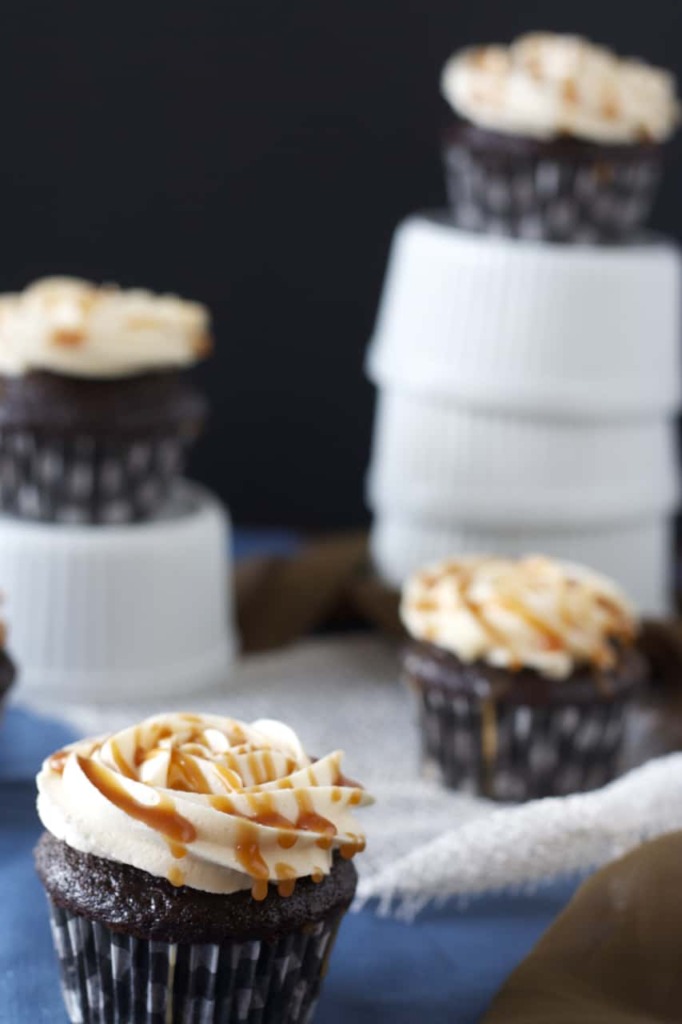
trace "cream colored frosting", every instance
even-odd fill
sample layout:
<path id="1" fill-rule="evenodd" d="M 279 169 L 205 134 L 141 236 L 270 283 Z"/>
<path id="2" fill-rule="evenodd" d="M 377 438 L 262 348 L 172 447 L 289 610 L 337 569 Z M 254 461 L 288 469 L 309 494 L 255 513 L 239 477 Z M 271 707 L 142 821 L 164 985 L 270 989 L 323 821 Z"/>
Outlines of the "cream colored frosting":
<path id="1" fill-rule="evenodd" d="M 457 655 L 463 662 L 481 661 L 509 669 L 531 668 L 550 678 L 566 678 L 580 664 L 609 669 L 616 661 L 614 641 L 627 644 L 633 640 L 637 628 L 634 610 L 613 582 L 582 567 L 536 556 L 516 560 L 488 557 L 474 557 L 444 561 L 415 573 L 404 586 L 400 616 L 412 637 L 432 643 Z"/>
<path id="2" fill-rule="evenodd" d="M 215 715 L 161 714 L 108 737 L 79 741 L 45 760 L 38 777 L 38 812 L 45 829 L 76 850 L 126 864 L 194 889 L 225 894 L 251 888 L 256 899 L 265 898 L 268 882 L 279 884 L 281 895 L 289 895 L 297 879 L 310 876 L 318 882 L 329 873 L 335 851 L 348 858 L 364 848 L 365 839 L 354 819 L 353 808 L 372 802 L 363 789 L 341 775 L 342 752 L 336 751 L 314 762 L 306 755 L 296 734 L 281 722 L 262 720 L 249 724 Z"/>
<path id="3" fill-rule="evenodd" d="M 508 47 L 496 45 L 469 48 L 453 55 L 442 70 L 441 87 L 444 97 L 458 114 L 478 125 L 497 131 L 546 139 L 564 134 L 600 143 L 629 143 L 666 140 L 673 133 L 679 118 L 675 79 L 671 73 L 634 59 L 624 59 L 577 36 L 537 33 L 521 37 Z"/>
<path id="4" fill-rule="evenodd" d="M 0 374 L 16 376 L 34 370 L 43 370 L 81 377 L 107 378 L 127 376 L 151 370 L 190 366 L 207 354 L 211 346 L 209 313 L 203 305 L 170 295 L 157 295 L 141 289 L 123 290 L 115 286 L 99 286 L 75 278 L 55 277 L 38 280 L 21 292 L 0 295 Z"/>

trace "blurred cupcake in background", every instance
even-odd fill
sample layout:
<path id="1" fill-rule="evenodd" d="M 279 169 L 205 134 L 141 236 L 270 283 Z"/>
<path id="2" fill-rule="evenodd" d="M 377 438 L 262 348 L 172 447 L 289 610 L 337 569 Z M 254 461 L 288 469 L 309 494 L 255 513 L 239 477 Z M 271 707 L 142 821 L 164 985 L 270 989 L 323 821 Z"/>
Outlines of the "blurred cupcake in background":
<path id="1" fill-rule="evenodd" d="M 608 50 L 575 36 L 538 33 L 523 36 L 508 46 L 493 45 L 473 47 L 452 55 L 442 71 L 441 92 L 454 113 L 446 129 L 444 156 L 448 196 L 455 223 L 462 228 L 503 235 L 568 242 L 602 242 L 626 240 L 646 223 L 659 181 L 663 144 L 672 136 L 679 119 L 675 79 L 669 72 L 634 59 L 621 59 Z"/>
<path id="2" fill-rule="evenodd" d="M 60 964 L 63 992 L 70 1020 L 112 1024 L 163 1024 L 167 1021 L 200 1021 L 210 1024 L 301 1024 L 310 1020 L 339 924 L 353 897 L 358 879 L 351 858 L 364 848 L 365 839 L 353 815 L 358 806 L 372 802 L 359 784 L 343 777 L 339 750 L 312 761 L 292 730 L 278 721 L 263 720 L 249 724 L 213 715 L 164 714 L 110 736 L 74 744 L 46 760 L 38 777 L 38 812 L 46 830 L 36 849 L 36 868 L 48 894 L 54 940 Z"/>
<path id="3" fill-rule="evenodd" d="M 14 663 L 7 650 L 7 628 L 4 621 L 0 620 L 0 713 L 2 712 L 9 692 L 16 678 L 16 669 Z"/>
<path id="4" fill-rule="evenodd" d="M 204 306 L 174 296 L 93 284 L 77 279 L 55 277 L 38 281 L 20 293 L 0 296 L 0 510 L 25 518 L 48 521 L 117 523 L 151 518 L 183 469 L 186 452 L 202 426 L 206 411 L 205 400 L 188 378 L 187 369 L 207 355 L 211 347 L 209 316 Z"/>
<path id="5" fill-rule="evenodd" d="M 522 800 L 587 790 L 603 785 L 615 775 L 624 732 L 626 708 L 647 676 L 644 660 L 634 646 L 639 624 L 629 603 L 614 584 L 584 568 L 539 557 L 515 559 L 473 557 L 444 561 L 413 574 L 404 587 L 400 614 L 411 639 L 403 657 L 406 678 L 418 697 L 423 756 L 427 767 L 437 772 L 445 785 L 501 800 Z"/>

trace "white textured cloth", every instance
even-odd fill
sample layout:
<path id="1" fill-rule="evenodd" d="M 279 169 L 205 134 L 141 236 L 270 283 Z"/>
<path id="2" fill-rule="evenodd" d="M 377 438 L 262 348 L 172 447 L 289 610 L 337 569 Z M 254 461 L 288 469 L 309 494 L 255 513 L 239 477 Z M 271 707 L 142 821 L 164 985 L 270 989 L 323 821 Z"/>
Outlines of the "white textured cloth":
<path id="1" fill-rule="evenodd" d="M 585 872 L 622 854 L 646 838 L 682 828 L 682 753 L 657 757 L 598 792 L 507 807 L 444 790 L 435 782 L 419 777 L 419 745 L 412 699 L 400 682 L 397 652 L 391 644 L 375 637 L 350 637 L 310 640 L 278 653 L 245 657 L 221 692 L 191 695 L 164 708 L 142 702 L 124 707 L 73 706 L 48 708 L 43 701 L 38 710 L 65 718 L 83 735 L 105 733 L 157 711 L 179 709 L 223 713 L 248 720 L 264 717 L 282 718 L 296 730 L 311 754 L 342 747 L 346 752 L 345 770 L 375 795 L 376 805 L 362 812 L 369 848 L 356 862 L 360 871 L 359 902 L 376 897 L 381 908 L 408 916 L 431 901 L 509 888 L 535 887 L 555 878 Z M 627 756 L 632 766 L 656 751 L 656 733 L 643 711 L 633 716 Z"/>

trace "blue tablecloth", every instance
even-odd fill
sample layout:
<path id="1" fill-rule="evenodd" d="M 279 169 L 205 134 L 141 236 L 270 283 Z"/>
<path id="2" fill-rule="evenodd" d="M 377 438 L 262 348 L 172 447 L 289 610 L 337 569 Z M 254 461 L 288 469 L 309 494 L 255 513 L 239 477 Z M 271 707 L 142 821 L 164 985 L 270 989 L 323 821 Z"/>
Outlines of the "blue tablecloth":
<path id="1" fill-rule="evenodd" d="M 575 886 L 566 883 L 552 886 L 533 896 L 499 896 L 477 899 L 464 909 L 452 906 L 425 912 L 412 925 L 377 916 L 372 908 L 348 915 L 342 927 L 315 1024 L 473 1024 L 478 1021 L 499 986 L 569 899 Z M 34 774 L 42 758 L 71 738 L 65 727 L 15 708 L 9 711 L 0 727 L 0 878 L 2 882 L 2 902 L 0 906 L 0 1021 L 4 1024 L 62 1024 L 67 1020 L 61 1002 L 43 894 L 33 871 L 31 851 L 40 829 L 34 810 Z"/>

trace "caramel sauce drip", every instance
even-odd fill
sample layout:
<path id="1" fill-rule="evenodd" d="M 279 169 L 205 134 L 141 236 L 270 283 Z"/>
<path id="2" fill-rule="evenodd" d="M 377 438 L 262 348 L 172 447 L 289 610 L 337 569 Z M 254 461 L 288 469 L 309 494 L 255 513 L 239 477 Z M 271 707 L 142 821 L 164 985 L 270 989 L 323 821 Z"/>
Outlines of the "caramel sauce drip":
<path id="1" fill-rule="evenodd" d="M 79 766 L 90 783 L 110 802 L 125 813 L 176 843 L 189 844 L 195 841 L 197 834 L 194 825 L 187 819 L 178 813 L 171 799 L 163 794 L 158 795 L 157 803 L 151 806 L 141 803 L 121 785 L 116 774 L 92 760 L 77 756 Z"/>
<path id="2" fill-rule="evenodd" d="M 238 827 L 235 849 L 238 861 L 248 875 L 255 879 L 268 879 L 269 871 L 266 863 L 261 854 L 257 827 L 250 822 L 242 820 Z"/>
<path id="3" fill-rule="evenodd" d="M 525 606 L 520 600 L 510 597 L 506 597 L 500 601 L 500 605 L 514 614 L 539 634 L 542 639 L 543 647 L 549 651 L 559 651 L 565 648 L 565 641 L 560 633 Z"/>
<path id="4" fill-rule="evenodd" d="M 83 330 L 76 328 L 61 327 L 52 331 L 52 343 L 60 347 L 69 348 L 79 347 L 85 340 L 85 334 Z"/>
<path id="5" fill-rule="evenodd" d="M 339 850 L 341 857 L 348 860 L 353 858 L 357 853 L 361 852 L 365 849 L 366 843 L 364 838 L 357 836 L 351 836 L 349 840 L 341 845 Z"/>
<path id="6" fill-rule="evenodd" d="M 494 773 L 498 752 L 498 739 L 497 710 L 495 698 L 489 696 L 483 700 L 481 708 L 481 746 L 483 775 L 482 786 L 484 794 L 491 795 L 493 791 L 493 783 Z"/>
<path id="7" fill-rule="evenodd" d="M 331 840 L 337 833 L 336 827 L 330 820 L 325 818 L 314 811 L 311 796 L 307 791 L 302 790 L 295 793 L 299 809 L 299 814 L 295 826 L 296 830 L 318 832 Z"/>
<path id="8" fill-rule="evenodd" d="M 181 844 L 175 842 L 171 840 L 168 840 L 168 845 L 172 856 L 177 859 L 183 859 L 187 854 L 187 848 Z"/>
<path id="9" fill-rule="evenodd" d="M 268 879 L 258 879 L 254 881 L 251 891 L 252 897 L 256 901 L 260 902 L 266 899 L 268 894 Z"/>
<path id="10" fill-rule="evenodd" d="M 342 790 L 336 784 L 333 789 L 331 794 L 331 798 L 332 802 L 337 803 L 342 799 Z"/>
<path id="11" fill-rule="evenodd" d="M 116 768 L 120 774 L 127 778 L 135 780 L 136 776 L 135 772 L 129 766 L 118 745 L 113 738 L 109 742 L 112 758 Z"/>
<path id="12" fill-rule="evenodd" d="M 184 875 L 181 869 L 176 865 L 172 865 L 167 874 L 167 878 L 171 885 L 178 887 L 184 885 Z"/>
<path id="13" fill-rule="evenodd" d="M 176 749 L 172 749 L 170 755 L 167 784 L 170 789 L 201 794 L 209 794 L 211 789 L 195 758 Z"/>
<path id="14" fill-rule="evenodd" d="M 319 869 L 316 869 L 312 872 L 311 877 L 313 884 L 318 884 L 322 882 L 325 876 L 323 872 Z"/>
<path id="15" fill-rule="evenodd" d="M 281 897 L 286 898 L 290 897 L 294 891 L 296 883 L 296 873 L 293 867 L 283 862 L 279 862 L 275 864 L 275 873 L 276 877 L 279 881 L 278 887 L 278 892 Z"/>
<path id="16" fill-rule="evenodd" d="M 66 762 L 71 752 L 67 750 L 61 750 L 56 752 L 48 758 L 48 768 L 52 771 L 59 775 L 63 774 Z"/>

